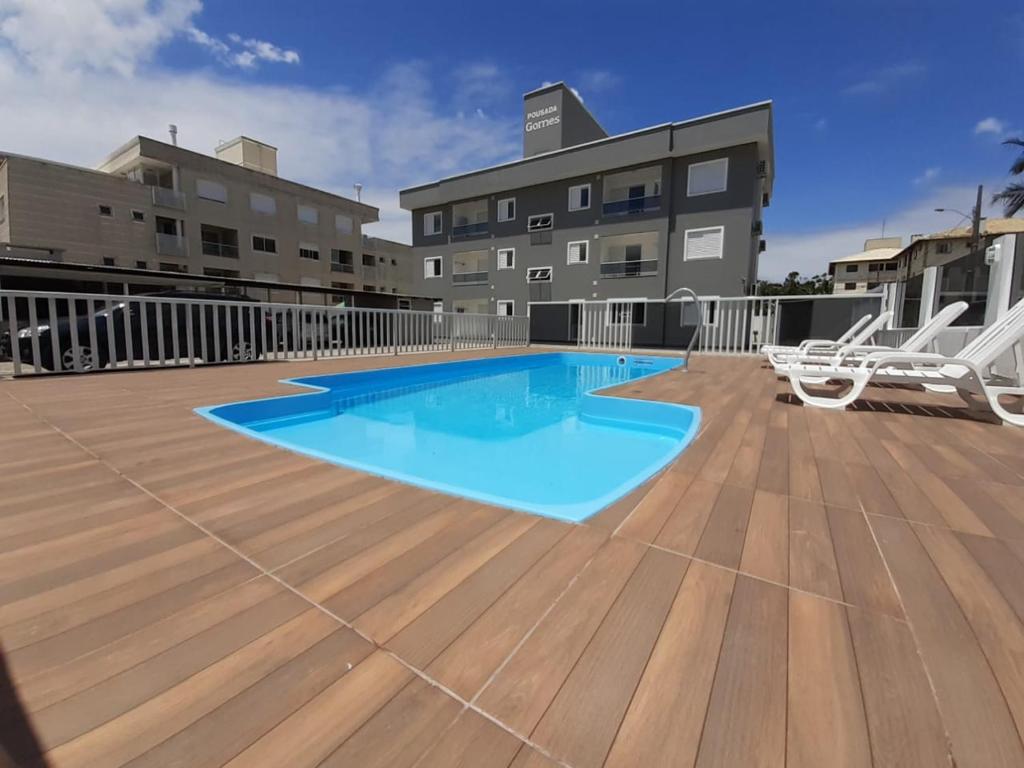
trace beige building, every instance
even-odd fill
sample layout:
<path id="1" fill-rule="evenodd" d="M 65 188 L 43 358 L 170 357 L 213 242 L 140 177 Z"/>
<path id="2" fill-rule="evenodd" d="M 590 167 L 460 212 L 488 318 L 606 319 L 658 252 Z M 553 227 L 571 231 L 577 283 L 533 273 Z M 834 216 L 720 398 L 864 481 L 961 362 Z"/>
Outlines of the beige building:
<path id="1" fill-rule="evenodd" d="M 378 210 L 370 205 L 277 177 L 277 148 L 243 136 L 217 147 L 215 158 L 139 135 L 110 155 L 96 170 L 40 159 L 0 153 L 0 243 L 52 261 L 314 286 L 404 294 L 411 285 L 410 247 L 362 236 L 362 226 L 378 220 Z"/>
<path id="2" fill-rule="evenodd" d="M 898 262 L 895 257 L 901 252 L 901 238 L 875 238 L 866 240 L 862 252 L 831 261 L 829 265 L 829 273 L 833 278 L 833 294 L 851 294 L 866 293 L 877 289 L 884 284 L 896 282 Z"/>

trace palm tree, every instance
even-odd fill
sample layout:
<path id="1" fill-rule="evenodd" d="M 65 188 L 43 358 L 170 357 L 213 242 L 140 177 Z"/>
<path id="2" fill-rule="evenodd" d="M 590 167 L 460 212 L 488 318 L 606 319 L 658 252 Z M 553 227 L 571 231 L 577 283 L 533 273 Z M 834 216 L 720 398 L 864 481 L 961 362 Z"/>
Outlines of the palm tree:
<path id="1" fill-rule="evenodd" d="M 1004 207 L 1004 213 L 1006 217 L 1012 217 L 1024 208 L 1024 183 L 1017 181 L 1008 183 L 1004 190 L 994 195 L 992 199 L 993 203 L 1001 202 Z M 1024 176 L 1024 151 L 1010 167 L 1010 176 Z M 1010 146 L 1016 146 L 1024 148 L 1024 137 L 1006 139 L 1003 143 Z"/>

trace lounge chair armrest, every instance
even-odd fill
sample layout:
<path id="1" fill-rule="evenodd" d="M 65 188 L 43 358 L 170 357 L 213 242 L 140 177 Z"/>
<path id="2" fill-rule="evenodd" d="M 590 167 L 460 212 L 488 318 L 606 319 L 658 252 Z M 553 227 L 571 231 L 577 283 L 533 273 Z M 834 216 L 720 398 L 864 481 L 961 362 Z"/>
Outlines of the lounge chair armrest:
<path id="1" fill-rule="evenodd" d="M 819 340 L 807 344 L 799 349 L 798 354 L 800 357 L 809 356 L 831 354 L 835 352 L 840 346 L 836 342 Z"/>
<path id="2" fill-rule="evenodd" d="M 897 352 L 870 356 L 862 362 L 861 367 L 870 367 L 873 371 L 877 369 L 895 364 L 909 364 L 910 368 L 916 364 L 934 366 L 957 365 L 966 367 L 977 372 L 975 364 L 969 360 L 944 356 L 939 354 L 927 353 L 917 353 Z"/>
<path id="3" fill-rule="evenodd" d="M 837 341 L 821 339 L 810 339 L 803 341 L 798 345 L 797 349 L 801 351 L 812 345 L 817 346 L 826 346 L 836 347 L 840 346 Z"/>
<path id="4" fill-rule="evenodd" d="M 868 355 L 880 353 L 899 352 L 897 348 L 887 346 L 865 345 L 844 345 L 837 350 L 831 359 L 831 362 L 836 365 L 842 365 L 847 358 L 853 355 Z"/>

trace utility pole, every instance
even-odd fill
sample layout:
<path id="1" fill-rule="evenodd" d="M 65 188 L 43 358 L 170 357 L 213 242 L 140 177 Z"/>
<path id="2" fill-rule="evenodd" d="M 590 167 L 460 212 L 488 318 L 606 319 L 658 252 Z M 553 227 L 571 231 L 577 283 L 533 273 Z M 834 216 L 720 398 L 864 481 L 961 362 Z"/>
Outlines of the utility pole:
<path id="1" fill-rule="evenodd" d="M 972 225 L 971 236 L 969 244 L 971 253 L 974 254 L 980 250 L 982 242 L 981 231 L 981 226 L 982 218 L 981 213 L 982 205 L 983 185 L 978 185 L 976 204 L 972 212 Z"/>

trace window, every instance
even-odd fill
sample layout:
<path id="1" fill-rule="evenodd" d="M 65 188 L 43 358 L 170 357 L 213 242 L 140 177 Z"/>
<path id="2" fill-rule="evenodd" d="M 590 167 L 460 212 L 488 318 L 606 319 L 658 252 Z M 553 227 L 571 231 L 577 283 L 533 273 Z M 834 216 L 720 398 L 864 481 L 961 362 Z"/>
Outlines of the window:
<path id="1" fill-rule="evenodd" d="M 335 214 L 335 225 L 336 229 L 339 233 L 347 235 L 353 233 L 353 218 L 344 214 Z"/>
<path id="2" fill-rule="evenodd" d="M 186 266 L 173 263 L 160 262 L 159 265 L 159 270 L 166 272 L 185 273 L 188 271 Z"/>
<path id="3" fill-rule="evenodd" d="M 136 261 L 136 267 L 137 269 L 141 269 L 143 270 L 148 269 L 147 264 L 147 262 L 143 260 L 138 260 L 140 261 Z"/>
<path id="4" fill-rule="evenodd" d="M 224 278 L 238 278 L 240 273 L 236 270 L 229 270 L 217 268 L 213 268 L 203 267 L 203 274 L 207 276 L 221 277 Z"/>
<path id="5" fill-rule="evenodd" d="M 274 197 L 262 193 L 250 192 L 250 209 L 254 212 L 262 214 L 271 215 L 276 214 L 276 201 Z"/>
<path id="6" fill-rule="evenodd" d="M 569 198 L 568 207 L 570 211 L 576 211 L 590 209 L 590 202 L 591 184 L 587 184 L 572 186 L 569 189 Z"/>
<path id="7" fill-rule="evenodd" d="M 478 250 L 453 254 L 451 271 L 453 282 L 465 284 L 486 282 L 488 278 L 489 250 Z"/>
<path id="8" fill-rule="evenodd" d="M 443 217 L 441 212 L 432 212 L 424 215 L 423 230 L 423 234 L 426 236 L 436 235 L 442 232 Z"/>
<path id="9" fill-rule="evenodd" d="M 331 249 L 331 263 L 332 271 L 354 273 L 354 256 L 352 251 L 339 249 Z"/>
<path id="10" fill-rule="evenodd" d="M 497 249 L 497 269 L 502 270 L 515 269 L 515 249 L 513 248 Z"/>
<path id="11" fill-rule="evenodd" d="M 110 257 L 103 257 L 102 261 L 104 266 L 115 266 L 115 262 L 114 258 Z"/>
<path id="12" fill-rule="evenodd" d="M 514 306 L 515 304 L 514 300 L 498 300 L 496 304 L 496 314 L 500 316 L 514 316 L 515 312 Z"/>
<path id="13" fill-rule="evenodd" d="M 897 263 L 893 262 L 885 263 L 885 271 L 896 271 L 898 267 Z"/>
<path id="14" fill-rule="evenodd" d="M 637 325 L 646 325 L 646 300 L 630 300 L 609 300 L 606 316 L 608 325 L 622 325 L 626 324 Z"/>
<path id="15" fill-rule="evenodd" d="M 276 253 L 276 240 L 272 238 L 263 236 L 253 235 L 252 238 L 252 247 L 253 251 L 268 253 Z"/>
<path id="16" fill-rule="evenodd" d="M 551 282 L 553 269 L 550 267 L 536 267 L 527 269 L 527 273 L 526 278 L 528 283 L 539 282 Z"/>
<path id="17" fill-rule="evenodd" d="M 686 230 L 684 236 L 684 260 L 717 259 L 722 258 L 723 250 L 724 227 L 719 226 Z"/>
<path id="18" fill-rule="evenodd" d="M 108 205 L 102 205 L 102 204 L 98 206 L 99 215 L 107 217 L 113 217 L 113 212 L 112 207 Z"/>
<path id="19" fill-rule="evenodd" d="M 299 221 L 305 223 L 314 225 L 318 223 L 318 212 L 316 208 L 311 206 L 299 204 L 297 208 L 297 216 Z"/>
<path id="20" fill-rule="evenodd" d="M 567 263 L 571 265 L 574 264 L 585 264 L 588 260 L 588 241 L 573 241 L 568 243 L 567 250 Z"/>
<path id="21" fill-rule="evenodd" d="M 131 217 L 134 222 L 144 222 L 145 218 L 144 212 L 137 210 L 132 209 L 131 213 Z"/>
<path id="22" fill-rule="evenodd" d="M 411 299 L 405 298 L 399 298 L 397 301 L 397 308 L 400 310 L 412 310 L 412 303 Z"/>
<path id="23" fill-rule="evenodd" d="M 386 259 L 382 256 L 378 258 L 378 260 L 380 264 L 384 264 L 386 263 Z"/>
<path id="24" fill-rule="evenodd" d="M 424 258 L 424 279 L 438 278 L 442 277 L 442 257 L 436 257 Z"/>
<path id="25" fill-rule="evenodd" d="M 332 282 L 332 287 L 336 289 L 345 290 L 350 290 L 354 288 L 354 284 L 350 282 Z"/>
<path id="26" fill-rule="evenodd" d="M 553 214 L 543 214 L 530 216 L 528 219 L 528 231 L 532 232 L 544 230 L 549 230 L 553 228 Z"/>
<path id="27" fill-rule="evenodd" d="M 228 199 L 227 189 L 224 185 L 214 181 L 202 179 L 196 179 L 196 193 L 198 197 L 215 202 L 226 203 Z"/>
<path id="28" fill-rule="evenodd" d="M 393 258 L 390 259 L 391 266 L 397 266 L 397 259 Z"/>
<path id="29" fill-rule="evenodd" d="M 364 284 L 363 289 L 366 292 L 375 292 L 377 288 L 373 285 L 369 284 Z"/>
<path id="30" fill-rule="evenodd" d="M 692 164 L 688 167 L 687 196 L 696 196 L 721 192 L 727 190 L 728 161 L 727 157 L 715 160 Z"/>
<path id="31" fill-rule="evenodd" d="M 516 218 L 516 198 L 506 198 L 498 201 L 497 206 L 497 219 L 499 222 L 512 221 Z"/>
<path id="32" fill-rule="evenodd" d="M 362 266 L 373 267 L 376 265 L 376 261 L 374 255 L 365 253 L 362 256 Z"/>
<path id="33" fill-rule="evenodd" d="M 859 267 L 857 264 L 849 264 L 844 267 L 846 273 L 855 273 L 858 271 Z"/>
<path id="34" fill-rule="evenodd" d="M 299 243 L 299 254 L 300 258 L 312 260 L 319 260 L 320 256 L 319 252 L 319 248 L 316 244 L 304 243 Z"/>
<path id="35" fill-rule="evenodd" d="M 4 195 L 0 195 L 0 223 L 6 222 L 6 201 Z"/>
<path id="36" fill-rule="evenodd" d="M 857 282 L 846 282 L 843 289 L 851 291 L 857 289 Z"/>

